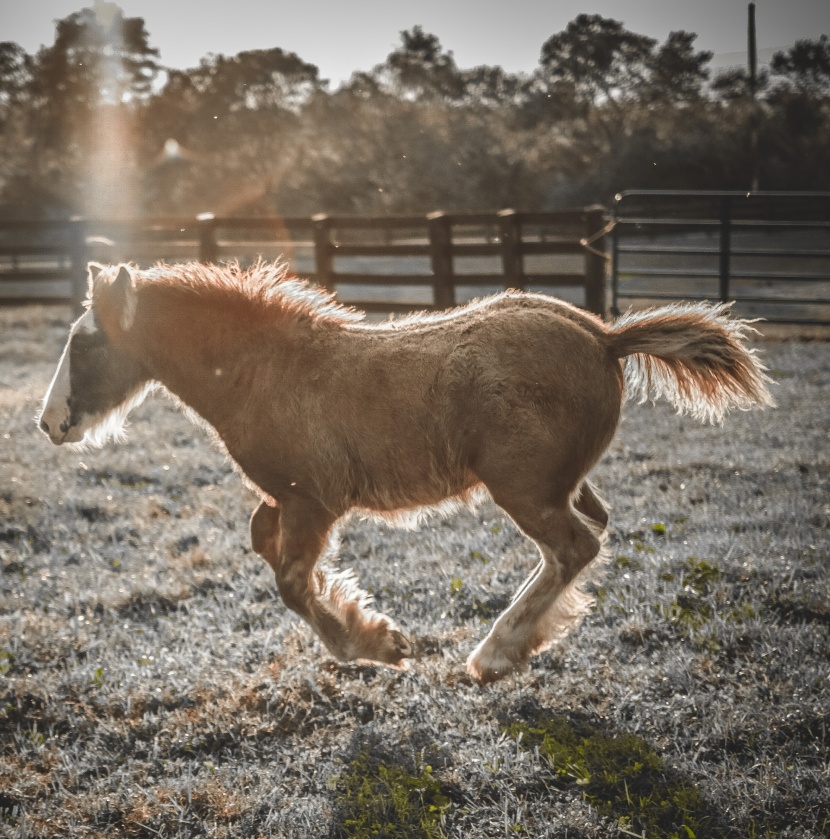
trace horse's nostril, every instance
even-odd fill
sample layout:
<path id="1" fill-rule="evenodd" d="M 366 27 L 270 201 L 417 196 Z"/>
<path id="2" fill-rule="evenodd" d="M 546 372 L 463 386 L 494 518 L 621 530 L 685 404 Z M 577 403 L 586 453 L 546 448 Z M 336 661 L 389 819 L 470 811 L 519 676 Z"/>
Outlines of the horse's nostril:
<path id="1" fill-rule="evenodd" d="M 43 419 L 40 420 L 39 426 L 40 430 L 47 434 L 48 436 L 49 432 L 49 427 L 47 422 Z"/>

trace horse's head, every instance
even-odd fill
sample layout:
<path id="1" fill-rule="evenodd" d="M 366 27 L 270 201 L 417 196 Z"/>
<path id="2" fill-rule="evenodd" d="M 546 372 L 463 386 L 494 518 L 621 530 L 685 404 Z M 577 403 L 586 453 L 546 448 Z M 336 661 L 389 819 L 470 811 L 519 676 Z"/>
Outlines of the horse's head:
<path id="1" fill-rule="evenodd" d="M 40 429 L 57 445 L 82 442 L 100 446 L 108 438 L 120 432 L 127 414 L 146 394 L 147 377 L 140 363 L 122 348 L 114 344 L 104 327 L 97 302 L 100 295 L 110 311 L 115 305 L 120 313 L 119 323 L 124 335 L 129 333 L 134 315 L 136 293 L 129 269 L 122 265 L 117 270 L 89 264 L 90 305 L 87 310 L 71 327 L 68 340 L 45 398 L 38 422 Z"/>

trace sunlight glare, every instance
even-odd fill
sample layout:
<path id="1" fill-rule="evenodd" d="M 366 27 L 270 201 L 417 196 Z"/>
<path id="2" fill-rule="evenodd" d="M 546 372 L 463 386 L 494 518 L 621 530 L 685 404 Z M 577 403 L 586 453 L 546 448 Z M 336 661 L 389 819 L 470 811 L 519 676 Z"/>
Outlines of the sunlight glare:
<path id="1" fill-rule="evenodd" d="M 102 49 L 98 82 L 98 103 L 88 127 L 90 153 L 85 181 L 83 213 L 92 218 L 128 218 L 137 215 L 136 161 L 131 132 L 131 97 L 126 78 L 127 72 L 124 65 L 121 26 L 123 12 L 116 3 L 96 0 L 94 7 L 95 18 L 106 41 Z"/>

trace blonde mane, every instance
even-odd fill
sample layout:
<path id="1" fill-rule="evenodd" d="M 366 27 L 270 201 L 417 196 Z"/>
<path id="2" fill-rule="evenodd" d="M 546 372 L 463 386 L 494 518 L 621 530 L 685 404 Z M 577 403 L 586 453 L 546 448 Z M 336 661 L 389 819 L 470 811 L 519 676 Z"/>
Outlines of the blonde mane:
<path id="1" fill-rule="evenodd" d="M 259 260 L 248 268 L 243 268 L 236 261 L 218 265 L 207 265 L 194 262 L 169 264 L 160 262 L 149 269 L 140 271 L 134 269 L 137 290 L 149 286 L 198 297 L 202 303 L 211 303 L 232 310 L 237 310 L 242 306 L 250 316 L 268 318 L 290 316 L 305 320 L 345 323 L 360 323 L 364 318 L 364 313 L 338 303 L 329 291 L 292 276 L 286 262 L 269 263 Z"/>

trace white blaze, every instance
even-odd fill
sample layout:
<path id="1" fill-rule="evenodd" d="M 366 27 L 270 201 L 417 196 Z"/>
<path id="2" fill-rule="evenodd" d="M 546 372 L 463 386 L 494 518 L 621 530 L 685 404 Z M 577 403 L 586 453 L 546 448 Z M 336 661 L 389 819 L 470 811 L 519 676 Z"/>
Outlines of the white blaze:
<path id="1" fill-rule="evenodd" d="M 69 348 L 73 336 L 79 333 L 92 334 L 97 331 L 92 310 L 89 309 L 74 323 L 70 331 L 69 337 L 44 400 L 39 423 L 54 444 L 79 442 L 84 436 L 86 423 L 69 428 L 70 409 L 69 404 L 70 391 Z"/>

